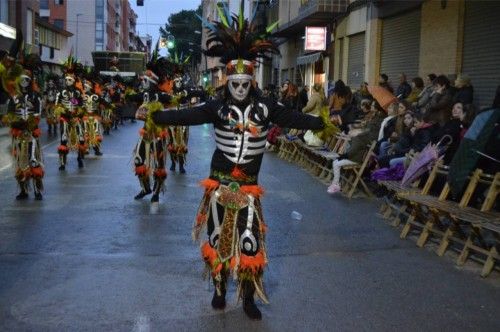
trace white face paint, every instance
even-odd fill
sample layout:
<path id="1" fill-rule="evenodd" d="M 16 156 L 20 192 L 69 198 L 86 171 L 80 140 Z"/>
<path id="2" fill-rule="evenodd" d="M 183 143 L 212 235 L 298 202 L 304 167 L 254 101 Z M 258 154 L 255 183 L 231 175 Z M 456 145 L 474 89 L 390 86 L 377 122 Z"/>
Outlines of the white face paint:
<path id="1" fill-rule="evenodd" d="M 88 95 L 91 92 L 92 86 L 90 83 L 91 82 L 85 81 L 84 85 L 85 91 Z"/>
<path id="2" fill-rule="evenodd" d="M 21 77 L 20 83 L 21 87 L 26 88 L 30 85 L 31 81 L 31 78 L 29 76 L 25 75 L 21 75 L 20 79 Z"/>
<path id="3" fill-rule="evenodd" d="M 182 87 L 182 78 L 180 77 L 176 77 L 174 80 L 174 84 L 177 89 L 183 88 Z"/>
<path id="4" fill-rule="evenodd" d="M 65 83 L 67 87 L 68 87 L 72 86 L 75 82 L 75 79 L 74 78 L 70 76 L 66 76 L 65 79 Z"/>
<path id="5" fill-rule="evenodd" d="M 54 88 L 55 86 L 55 84 L 53 80 L 49 80 L 47 84 L 49 88 Z"/>
<path id="6" fill-rule="evenodd" d="M 238 101 L 242 101 L 246 99 L 249 93 L 251 86 L 251 80 L 249 79 L 230 79 L 228 80 L 229 90 L 231 95 L 234 99 Z"/>

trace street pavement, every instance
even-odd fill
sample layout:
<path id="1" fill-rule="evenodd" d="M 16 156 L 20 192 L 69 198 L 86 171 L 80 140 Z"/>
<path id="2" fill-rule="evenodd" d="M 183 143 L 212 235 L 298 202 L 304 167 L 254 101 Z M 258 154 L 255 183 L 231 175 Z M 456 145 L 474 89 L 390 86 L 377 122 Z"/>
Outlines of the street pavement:
<path id="1" fill-rule="evenodd" d="M 487 279 L 480 278 L 477 264 L 471 263 L 458 269 L 451 258 L 440 258 L 430 250 L 417 248 L 412 240 L 399 240 L 399 232 L 387 225 L 377 214 L 378 200 L 354 199 L 326 195 L 326 187 L 296 166 L 283 161 L 270 151 L 264 158 L 260 181 L 267 191 L 262 204 L 269 229 L 267 247 L 270 262 L 264 278 L 270 304 L 261 306 L 264 320 L 255 322 L 247 319 L 236 299 L 234 285 L 229 289 L 227 308 L 221 312 L 212 311 L 210 304 L 213 288 L 202 276 L 204 269 L 197 244 L 191 240 L 191 227 L 202 192 L 197 183 L 207 176 L 214 144 L 211 127 L 207 125 L 191 128 L 187 174 L 169 172 L 166 193 L 160 196 L 159 210 L 151 209 L 149 200 L 133 201 L 140 187 L 133 173 L 132 152 L 141 123 L 127 123 L 105 138 L 102 157 L 88 156 L 83 169 L 78 169 L 75 154 L 69 154 L 69 164 L 65 172 L 58 172 L 56 141 L 44 139 L 46 172 L 44 200 L 14 201 L 17 190 L 11 169 L 0 171 L 0 331 L 390 331 L 499 331 L 500 279 L 497 270 Z M 291 211 L 297 211 L 303 216 L 301 220 L 291 219 Z"/>

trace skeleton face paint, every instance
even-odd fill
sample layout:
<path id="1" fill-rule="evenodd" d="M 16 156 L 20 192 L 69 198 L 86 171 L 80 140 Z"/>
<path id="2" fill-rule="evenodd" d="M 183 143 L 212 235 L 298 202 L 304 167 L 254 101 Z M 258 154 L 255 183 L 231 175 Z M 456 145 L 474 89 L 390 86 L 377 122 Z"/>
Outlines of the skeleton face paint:
<path id="1" fill-rule="evenodd" d="M 174 84 L 177 89 L 183 88 L 182 87 L 182 78 L 180 77 L 176 77 L 174 80 Z"/>
<path id="2" fill-rule="evenodd" d="M 75 82 L 75 79 L 74 78 L 70 76 L 66 76 L 65 79 L 65 83 L 67 87 L 68 87 L 72 86 Z"/>
<path id="3" fill-rule="evenodd" d="M 49 80 L 47 84 L 49 88 L 54 88 L 55 86 L 55 84 L 53 80 Z"/>
<path id="4" fill-rule="evenodd" d="M 229 86 L 229 90 L 233 98 L 238 101 L 242 101 L 246 99 L 249 93 L 251 85 L 250 79 L 229 79 L 228 82 Z"/>
<path id="5" fill-rule="evenodd" d="M 148 79 L 147 81 L 147 79 L 143 77 L 141 81 L 141 88 L 144 90 L 148 90 L 150 87 L 150 83 Z"/>
<path id="6" fill-rule="evenodd" d="M 30 85 L 31 81 L 31 78 L 29 76 L 25 75 L 21 75 L 21 78 L 20 83 L 21 87 L 26 88 Z"/>
<path id="7" fill-rule="evenodd" d="M 85 91 L 88 95 L 91 92 L 92 86 L 90 82 L 86 81 L 85 80 L 84 87 Z"/>

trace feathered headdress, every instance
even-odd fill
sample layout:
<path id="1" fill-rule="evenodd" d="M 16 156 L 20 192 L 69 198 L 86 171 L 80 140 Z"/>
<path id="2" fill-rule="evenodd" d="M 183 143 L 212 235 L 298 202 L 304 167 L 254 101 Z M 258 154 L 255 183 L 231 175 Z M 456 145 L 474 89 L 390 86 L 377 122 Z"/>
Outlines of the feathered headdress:
<path id="1" fill-rule="evenodd" d="M 70 55 L 65 59 L 63 63 L 64 71 L 65 75 L 69 75 L 74 76 L 81 74 L 83 71 L 83 66 L 70 52 Z"/>
<path id="2" fill-rule="evenodd" d="M 256 23 L 255 18 L 257 11 L 256 5 L 250 20 L 244 18 L 244 13 L 243 1 L 241 1 L 239 13 L 231 15 L 226 3 L 222 1 L 222 8 L 217 4 L 217 9 L 220 21 L 209 22 L 205 19 L 198 16 L 202 21 L 204 26 L 209 30 L 206 45 L 207 49 L 204 52 L 206 56 L 216 57 L 220 57 L 220 61 L 226 65 L 226 73 L 228 78 L 235 77 L 253 78 L 254 63 L 258 58 L 269 59 L 271 54 L 280 54 L 277 44 L 274 39 L 270 37 L 271 31 L 277 26 L 278 22 L 276 22 L 267 27 Z"/>

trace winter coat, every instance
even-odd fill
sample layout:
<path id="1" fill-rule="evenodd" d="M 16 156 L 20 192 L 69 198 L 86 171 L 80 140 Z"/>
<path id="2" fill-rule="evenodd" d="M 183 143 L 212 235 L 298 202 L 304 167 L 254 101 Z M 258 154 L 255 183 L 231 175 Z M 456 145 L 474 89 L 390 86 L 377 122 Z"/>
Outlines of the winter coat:
<path id="1" fill-rule="evenodd" d="M 422 91 L 422 89 L 416 88 L 415 88 L 411 90 L 411 92 L 406 99 L 407 102 L 412 103 L 417 102 Z"/>
<path id="2" fill-rule="evenodd" d="M 313 92 L 306 106 L 302 108 L 302 112 L 305 113 L 309 113 L 309 114 L 318 116 L 320 113 L 324 103 L 324 100 L 319 93 Z"/>
<path id="3" fill-rule="evenodd" d="M 474 103 L 473 102 L 473 95 L 474 91 L 472 86 L 466 86 L 456 90 L 454 97 L 454 103 L 460 102 L 465 105 Z"/>
<path id="4" fill-rule="evenodd" d="M 432 97 L 426 109 L 425 114 L 425 122 L 439 123 L 442 127 L 451 117 L 451 112 L 453 104 L 453 91 L 449 88 L 441 93 L 435 93 Z"/>
<path id="5" fill-rule="evenodd" d="M 367 124 L 365 131 L 358 135 L 352 138 L 349 149 L 347 155 L 347 159 L 357 163 L 361 163 L 363 161 L 363 157 L 366 151 L 366 146 L 372 142 L 372 141 L 377 140 L 378 135 L 378 131 L 384 118 L 383 116 L 377 115 Z"/>
<path id="6" fill-rule="evenodd" d="M 409 84 L 405 81 L 398 86 L 396 93 L 396 97 L 400 98 L 399 99 L 399 100 L 403 100 L 407 98 L 410 94 L 412 89 L 411 88 L 410 84 Z"/>
<path id="7" fill-rule="evenodd" d="M 433 93 L 434 89 L 433 85 L 429 85 L 422 90 L 418 97 L 417 106 L 416 104 L 417 109 L 420 109 L 425 108 L 430 101 Z"/>
<path id="8" fill-rule="evenodd" d="M 425 124 L 424 126 L 416 130 L 413 136 L 413 138 L 411 147 L 415 152 L 419 152 L 423 150 L 428 144 L 432 140 L 433 134 L 433 125 L 431 124 Z"/>

